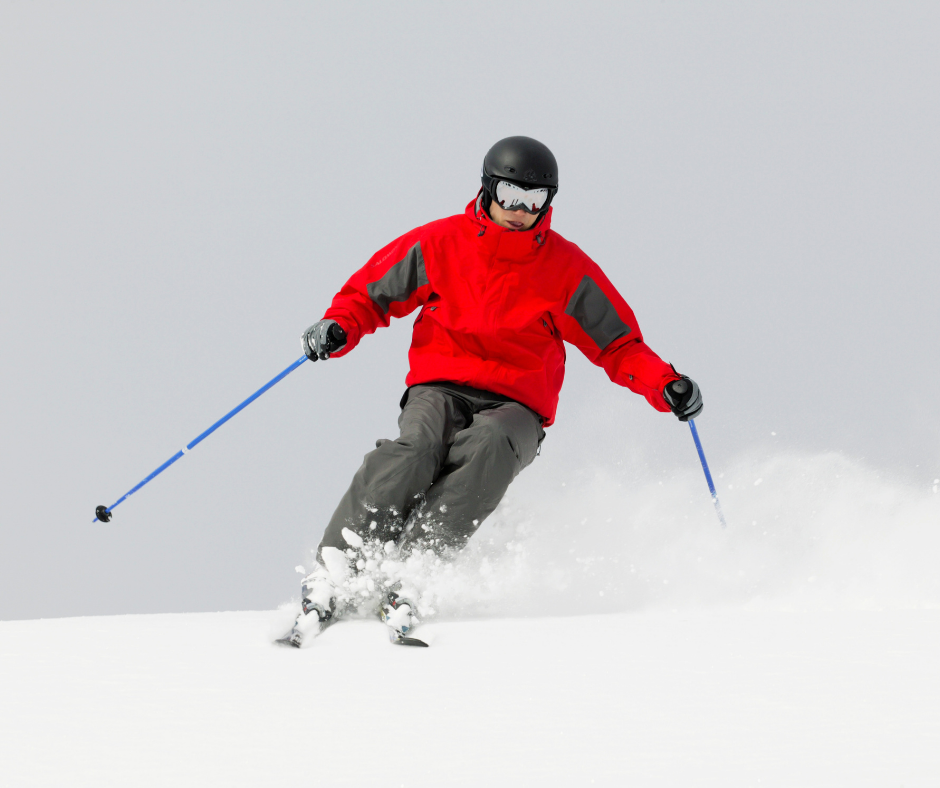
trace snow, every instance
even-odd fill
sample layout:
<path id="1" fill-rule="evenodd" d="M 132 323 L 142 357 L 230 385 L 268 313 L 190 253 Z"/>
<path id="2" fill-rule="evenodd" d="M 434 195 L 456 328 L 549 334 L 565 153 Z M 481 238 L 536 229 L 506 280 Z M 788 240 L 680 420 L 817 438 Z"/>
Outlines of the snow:
<path id="1" fill-rule="evenodd" d="M 456 560 L 446 564 L 424 554 L 403 562 L 381 548 L 364 566 L 402 581 L 423 622 L 415 632 L 431 649 L 396 648 L 378 620 L 343 619 L 302 651 L 271 645 L 291 627 L 297 600 L 275 611 L 108 617 L 0 622 L 0 784 L 20 786 L 253 786 L 302 781 L 327 786 L 623 786 L 934 786 L 940 781 L 940 684 L 935 669 L 940 660 L 940 499 L 928 485 L 900 481 L 841 454 L 780 453 L 730 462 L 722 469 L 728 528 L 720 529 L 698 467 L 657 475 L 629 461 L 622 467 L 583 467 L 561 476 L 547 463 L 543 476 L 524 477 Z"/>
<path id="2" fill-rule="evenodd" d="M 330 786 L 619 786 L 922 786 L 937 785 L 940 689 L 935 670 L 940 652 L 938 611 L 781 612 L 722 610 L 435 622 L 419 629 L 431 649 L 392 647 L 380 622 L 348 620 L 329 629 L 307 650 L 286 649 L 270 644 L 292 618 L 288 608 L 279 611 L 77 618 L 0 623 L 2 784 L 14 786 L 242 786 L 308 784 Z"/>
<path id="3" fill-rule="evenodd" d="M 275 611 L 0 621 L 0 784 L 18 786 L 255 786 L 300 781 L 329 786 L 621 786 L 935 786 L 940 780 L 940 684 L 935 671 L 940 659 L 940 500 L 928 485 L 903 482 L 837 454 L 779 454 L 730 462 L 723 470 L 728 529 L 719 528 L 699 468 L 658 477 L 634 466 L 578 469 L 561 485 L 550 464 L 542 477 L 524 477 L 456 560 L 445 564 L 426 554 L 404 562 L 384 553 L 364 564 L 401 578 L 423 621 L 414 634 L 432 645 L 428 650 L 392 646 L 378 620 L 342 620 L 301 651 L 271 645 L 291 627 L 297 600 Z"/>
<path id="4" fill-rule="evenodd" d="M 396 568 L 381 562 L 382 572 L 422 591 L 417 606 L 449 618 L 544 615 L 547 593 L 557 614 L 689 610 L 723 606 L 779 611 L 940 609 L 940 578 L 934 557 L 940 553 L 940 500 L 930 489 L 895 480 L 837 453 L 780 453 L 765 458 L 743 458 L 723 471 L 730 490 L 722 490 L 721 502 L 730 526 L 720 528 L 700 468 L 694 467 L 662 479 L 639 467 L 581 469 L 562 488 L 550 466 L 541 475 L 521 476 L 502 506 L 484 524 L 455 562 L 443 564 L 430 557 L 420 557 Z"/>
<path id="5" fill-rule="evenodd" d="M 559 485 L 551 465 L 527 482 L 524 476 L 455 562 L 443 564 L 426 555 L 402 563 L 384 552 L 371 563 L 398 575 L 424 622 L 415 632 L 431 649 L 393 647 L 378 620 L 346 619 L 301 651 L 271 645 L 291 626 L 297 600 L 276 611 L 82 618 L 0 622 L 0 783 L 18 786 L 268 785 L 301 780 L 327 786 L 629 785 L 672 786 L 934 786 L 940 781 L 940 684 L 935 671 L 940 658 L 940 498 L 927 486 L 903 482 L 837 454 L 780 454 L 730 463 L 721 472 L 732 489 L 722 495 L 730 526 L 719 528 L 699 468 L 655 478 L 634 466 L 579 469 Z"/>

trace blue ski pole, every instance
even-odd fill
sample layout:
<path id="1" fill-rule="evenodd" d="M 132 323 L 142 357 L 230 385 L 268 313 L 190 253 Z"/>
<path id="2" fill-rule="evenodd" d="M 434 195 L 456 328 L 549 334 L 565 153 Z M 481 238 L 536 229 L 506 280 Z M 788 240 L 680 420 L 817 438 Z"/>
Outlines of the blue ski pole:
<path id="1" fill-rule="evenodd" d="M 111 512 L 114 508 L 157 476 L 190 451 L 198 444 L 235 415 L 306 361 L 308 356 L 304 355 L 255 392 L 193 440 L 145 478 L 109 507 L 102 505 L 96 506 L 96 518 L 92 522 L 109 522 L 111 518 Z"/>
<path id="2" fill-rule="evenodd" d="M 722 527 L 726 527 L 726 523 L 718 498 L 714 483 L 712 479 L 697 430 L 693 419 L 689 419 L 688 423 L 690 427 L 695 444 L 704 472 L 716 511 Z"/>

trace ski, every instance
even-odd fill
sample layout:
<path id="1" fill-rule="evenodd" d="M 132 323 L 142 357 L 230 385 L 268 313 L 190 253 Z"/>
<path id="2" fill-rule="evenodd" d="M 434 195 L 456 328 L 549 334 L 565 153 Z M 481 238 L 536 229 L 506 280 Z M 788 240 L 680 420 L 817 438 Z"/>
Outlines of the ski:
<path id="1" fill-rule="evenodd" d="M 397 636 L 393 633 L 391 640 L 394 645 L 425 647 L 429 647 L 429 644 L 417 638 L 402 636 Z"/>

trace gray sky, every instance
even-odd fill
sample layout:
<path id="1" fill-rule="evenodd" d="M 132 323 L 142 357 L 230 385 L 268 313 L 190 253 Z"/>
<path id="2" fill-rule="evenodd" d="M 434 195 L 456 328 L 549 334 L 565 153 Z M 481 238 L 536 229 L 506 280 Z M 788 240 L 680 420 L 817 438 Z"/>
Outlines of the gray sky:
<path id="1" fill-rule="evenodd" d="M 481 157 L 496 138 L 525 133 L 549 144 L 560 164 L 554 227 L 596 259 L 632 305 L 651 347 L 701 383 L 707 406 L 699 425 L 716 469 L 749 451 L 836 451 L 921 486 L 940 476 L 938 254 L 940 10 L 935 3 L 542 3 L 507 19 L 505 3 L 32 3 L 0 5 L 0 323 L 3 327 L 0 618 L 271 607 L 295 593 L 294 564 L 304 562 L 359 461 L 377 437 L 392 437 L 405 374 L 410 319 L 372 336 L 343 361 L 304 366 L 121 507 L 110 525 L 91 524 L 94 506 L 114 500 L 300 354 L 298 335 L 322 314 L 334 292 L 376 249 L 414 226 L 461 210 L 476 192 Z M 615 462 L 626 444 L 642 443 L 663 468 L 697 463 L 686 433 L 572 352 L 559 412 L 543 452 L 555 457 L 526 474 L 565 473 L 558 457 L 601 465 Z"/>

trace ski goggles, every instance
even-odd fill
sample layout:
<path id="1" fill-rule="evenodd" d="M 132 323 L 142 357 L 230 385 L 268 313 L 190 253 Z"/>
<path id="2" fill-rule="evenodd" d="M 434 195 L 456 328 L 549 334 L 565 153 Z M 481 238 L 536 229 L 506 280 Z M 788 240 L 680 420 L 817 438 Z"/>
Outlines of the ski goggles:
<path id="1" fill-rule="evenodd" d="M 546 187 L 528 189 L 508 181 L 501 180 L 496 182 L 493 192 L 494 198 L 503 209 L 508 211 L 523 210 L 530 214 L 538 214 L 547 206 L 551 198 L 553 189 Z"/>

